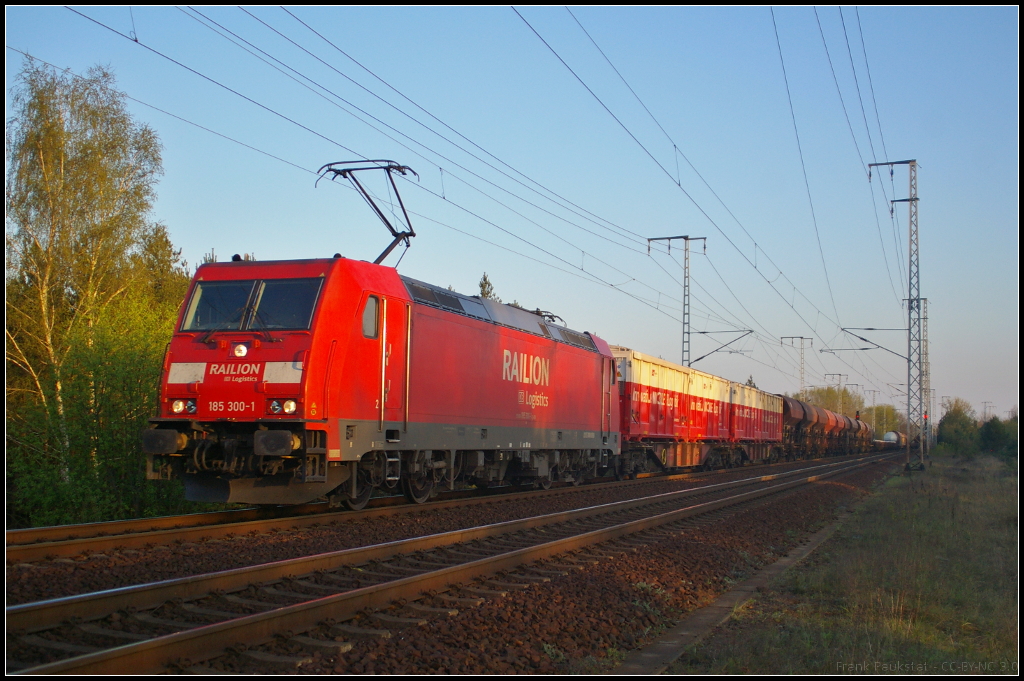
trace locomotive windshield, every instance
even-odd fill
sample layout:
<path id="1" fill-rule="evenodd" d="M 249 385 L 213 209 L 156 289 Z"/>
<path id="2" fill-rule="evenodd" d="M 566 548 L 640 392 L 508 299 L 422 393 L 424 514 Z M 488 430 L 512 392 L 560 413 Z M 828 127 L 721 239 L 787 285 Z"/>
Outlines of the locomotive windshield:
<path id="1" fill-rule="evenodd" d="M 254 280 L 199 282 L 192 296 L 181 331 L 254 330 L 309 330 L 323 279 L 318 277 L 299 279 Z"/>

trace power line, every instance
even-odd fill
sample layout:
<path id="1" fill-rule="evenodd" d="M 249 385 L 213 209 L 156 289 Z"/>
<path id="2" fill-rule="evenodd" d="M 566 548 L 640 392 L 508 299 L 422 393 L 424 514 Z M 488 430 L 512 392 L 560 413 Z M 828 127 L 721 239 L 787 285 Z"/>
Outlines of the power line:
<path id="1" fill-rule="evenodd" d="M 67 9 L 120 36 L 133 42 L 216 85 L 277 116 L 341 148 L 358 157 L 365 156 L 332 139 L 321 134 L 211 78 L 146 45 L 140 41 L 136 41 L 116 30 L 69 7 Z M 595 282 L 611 287 L 666 315 L 671 316 L 642 299 L 603 280 L 581 267 L 577 268 L 571 263 L 527 240 L 501 227 L 495 223 L 447 199 L 448 203 L 513 237 L 520 240 L 553 258 L 592 277 Z M 439 198 L 439 195 L 418 185 L 413 185 Z"/>
<path id="2" fill-rule="evenodd" d="M 600 223 L 604 223 L 625 234 L 631 235 L 641 242 L 643 236 L 624 227 L 618 225 L 589 211 L 521 172 L 461 133 L 400 91 L 306 23 L 285 7 L 280 8 L 314 34 L 381 83 L 428 116 L 500 164 L 559 200 L 586 214 L 574 213 L 605 229 L 610 229 Z M 387 104 L 451 143 L 449 140 L 411 116 L 381 98 L 347 76 L 343 76 Z M 544 197 L 549 200 L 558 203 L 549 197 Z M 587 219 L 586 215 L 592 216 Z"/>
<path id="3" fill-rule="evenodd" d="M 798 148 L 798 153 L 801 165 L 813 223 L 820 255 L 830 296 L 837 319 L 837 327 L 842 325 L 838 323 L 839 317 L 828 273 L 815 214 L 811 193 L 800 141 L 791 94 L 775 18 L 773 8 L 770 8 L 780 60 L 782 67 L 789 106 Z"/>
<path id="4" fill-rule="evenodd" d="M 862 94 L 859 85 L 859 81 L 853 59 L 849 39 L 841 6 L 838 7 L 845 41 L 853 75 L 859 103 L 868 138 L 873 160 L 877 161 L 872 139 L 870 128 L 867 119 Z"/>
<path id="5" fill-rule="evenodd" d="M 867 174 L 866 164 L 864 160 L 854 133 L 852 126 L 838 82 L 834 67 L 816 8 L 817 7 L 813 7 L 814 12 L 819 31 L 833 78 L 848 127 L 853 142 L 860 162 L 860 166 Z"/>
<path id="6" fill-rule="evenodd" d="M 655 123 L 673 146 L 675 152 L 682 156 L 701 180 L 704 184 L 712 193 L 719 202 L 736 222 L 744 232 L 751 240 L 754 244 L 755 251 L 755 255 L 758 248 L 757 242 L 753 238 L 752 236 L 724 202 L 718 194 L 710 185 L 699 171 L 694 167 L 692 163 L 686 155 L 679 150 L 678 146 L 675 141 L 671 136 L 665 129 L 642 100 L 633 88 L 629 84 L 619 70 L 615 66 L 605 52 L 601 48 L 575 15 L 572 12 L 567 6 L 566 9 L 580 28 L 581 28 L 591 42 L 598 51 L 620 79 L 626 86 L 641 105 Z M 767 331 L 767 329 L 757 321 L 743 305 L 743 304 L 738 298 L 731 290 L 725 280 L 721 275 L 716 268 L 716 272 L 723 283 L 740 305 L 747 313 L 755 323 L 763 329 L 771 336 L 771 333 Z M 781 276 L 785 276 L 767 253 L 764 253 L 770 263 L 776 268 Z M 541 39 L 548 47 L 554 51 L 546 41 L 545 42 L 542 37 Z M 716 299 L 715 301 L 718 305 L 724 309 L 726 309 Z M 881 238 L 881 233 L 880 226 L 878 227 L 879 234 Z M 678 186 L 680 183 L 677 177 L 676 182 Z M 890 274 L 890 283 L 892 286 L 891 276 Z M 877 222 L 877 210 L 876 212 L 876 224 Z M 833 305 L 835 309 L 834 298 L 833 300 Z M 885 256 L 885 252 L 883 249 L 883 256 Z M 820 246 L 820 236 L 819 238 L 819 248 Z M 755 262 L 754 268 L 757 269 Z M 574 71 L 572 75 L 576 75 Z M 706 290 L 701 286 L 702 290 Z M 588 91 L 591 90 L 587 87 Z M 804 297 L 806 300 L 806 296 L 801 296 Z M 520 19 L 522 16 L 520 13 Z M 579 79 L 578 75 L 577 77 L 578 81 Z M 592 90 L 590 94 L 593 94 Z M 813 210 L 813 204 L 812 206 L 812 212 Z M 824 264 L 824 258 L 823 260 L 823 266 Z M 887 272 L 888 270 L 888 264 L 887 266 Z M 826 278 L 827 276 L 827 270 L 826 272 Z M 528 26 L 530 24 L 527 22 Z M 537 32 L 534 30 L 535 34 Z M 712 297 L 713 301 L 715 299 Z M 565 63 L 563 60 L 563 64 Z M 884 249 L 884 243 L 883 246 Z M 709 261 L 710 264 L 710 258 Z"/>
<path id="7" fill-rule="evenodd" d="M 191 10 L 240 40 L 267 57 L 280 64 L 285 68 L 303 78 L 330 95 L 354 109 L 364 116 L 387 128 L 396 134 L 401 136 L 447 162 L 501 191 L 553 217 L 581 230 L 591 234 L 599 238 L 606 240 L 615 245 L 624 248 L 629 248 L 629 246 L 612 240 L 604 236 L 587 229 L 548 210 L 503 187 L 476 173 L 436 150 L 426 145 L 385 122 L 367 111 L 318 82 L 306 76 L 296 69 L 286 64 L 255 45 L 215 22 L 191 7 Z M 333 105 L 339 108 L 363 123 L 374 129 L 409 151 L 415 154 L 424 160 L 436 165 L 436 161 L 426 158 L 411 148 L 375 126 L 363 118 L 346 109 L 335 102 L 332 102 L 322 94 L 315 91 L 307 85 L 299 83 Z M 252 15 L 243 9 L 242 11 L 249 15 L 266 27 L 308 54 L 313 57 L 319 60 L 319 58 L 281 33 L 258 18 Z M 333 70 L 349 80 L 361 88 L 363 87 L 344 74 L 339 71 L 329 64 L 320 60 L 323 63 Z M 265 59 L 254 54 L 249 50 L 222 34 L 219 35 L 229 40 L 259 59 L 267 63 Z M 410 119 L 422 125 L 419 121 L 398 109 L 385 100 L 381 100 Z M 288 77 L 299 82 L 293 77 L 283 72 L 280 68 L 268 63 L 273 68 L 281 72 Z M 492 168 L 494 167 L 469 152 L 465 152 Z M 466 151 L 443 136 L 440 136 L 446 141 L 452 144 L 461 150 Z M 458 179 L 449 169 L 449 175 Z M 376 94 L 370 92 L 371 95 L 380 99 Z M 642 252 L 638 249 L 631 249 L 638 253 Z M 493 199 L 489 194 L 482 192 L 486 196 Z M 509 178 L 512 179 L 518 182 L 515 178 Z M 192 18 L 198 21 L 195 17 L 190 17 Z M 548 197 L 543 198 L 550 200 Z M 525 188 L 535 191 L 527 187 Z M 561 239 L 563 237 L 555 237 Z"/>
<path id="8" fill-rule="evenodd" d="M 474 176 L 509 194 L 514 197 L 518 198 L 526 203 L 539 209 L 550 215 L 559 219 L 564 219 L 549 212 L 513 193 L 497 185 L 465 168 L 459 164 L 427 146 L 413 139 L 407 135 L 361 109 L 324 86 L 305 76 L 300 72 L 277 59 L 248 41 L 206 17 L 196 10 L 192 9 L 197 14 L 210 21 L 256 50 L 312 83 L 321 89 L 356 109 L 371 118 L 375 121 L 415 143 L 418 144 L 432 153 L 436 154 L 447 161 L 468 172 Z M 449 172 L 450 176 L 462 182 L 468 187 L 475 190 L 504 208 L 512 212 L 521 218 L 541 229 L 557 239 L 578 250 L 583 256 L 588 256 L 609 268 L 625 276 L 631 276 L 620 269 L 584 249 L 580 248 L 573 243 L 537 222 L 527 217 L 520 212 L 516 210 L 487 193 L 483 191 L 454 174 Z M 333 105 L 337 106 L 350 115 L 373 128 L 412 153 L 429 162 L 431 159 L 427 159 L 408 146 L 397 140 L 395 138 L 380 130 L 373 125 L 334 102 L 326 100 Z M 574 266 L 564 259 L 518 236 L 492 222 L 488 221 L 492 226 L 505 232 L 512 236 L 529 244 L 548 255 L 555 258 L 569 266 Z M 285 73 L 279 68 L 269 63 L 264 59 L 258 55 L 253 54 L 255 56 L 293 80 L 295 80 L 295 78 Z M 634 281 L 654 291 L 659 290 L 634 277 L 631 277 L 630 281 Z M 616 242 L 611 242 L 622 248 L 626 248 L 640 254 L 644 253 L 638 249 L 629 249 L 629 247 Z M 235 44 L 243 49 L 247 49 L 236 43 Z M 323 98 L 322 94 L 312 91 Z M 312 89 L 307 86 L 299 83 L 308 89 Z M 595 234 L 589 230 L 585 230 L 592 234 Z M 219 35 L 231 40 L 222 34 Z M 247 50 L 246 51 L 252 55 L 251 51 Z M 442 194 L 442 198 L 446 199 Z M 599 235 L 594 235 L 604 238 Z M 267 26 L 273 30 L 272 27 Z M 570 222 L 569 224 L 575 224 Z"/>
<path id="9" fill-rule="evenodd" d="M 676 185 L 693 204 L 727 241 L 793 311 L 804 324 L 823 341 L 825 340 L 819 335 L 816 325 L 810 324 L 796 308 L 795 302 L 790 302 L 775 286 L 773 280 L 769 280 L 761 270 L 750 259 L 746 254 L 742 252 L 723 230 L 680 184 Z M 541 41 L 613 118 L 647 154 L 669 178 L 673 179 L 671 174 L 629 130 L 622 123 L 593 91 L 558 54 L 551 46 L 514 7 L 512 9 Z M 827 314 L 823 313 L 807 296 L 800 292 L 801 297 L 814 308 L 819 317 L 823 317 L 841 332 L 841 325 L 835 320 L 830 319 Z M 831 287 L 829 282 L 830 297 L 832 298 L 833 306 L 838 318 L 837 308 L 834 301 L 834 296 L 831 296 Z M 797 287 L 786 277 L 795 295 L 798 291 Z M 836 358 L 842 363 L 854 370 L 843 358 Z M 781 269 L 776 266 L 780 276 L 785 276 Z M 826 279 L 828 279 L 826 269 Z"/>
<path id="10" fill-rule="evenodd" d="M 257 47 L 248 41 L 220 25 L 210 19 L 210 21 L 256 50 L 312 83 L 321 89 L 347 104 L 378 123 L 435 154 L 447 161 L 489 184 L 530 205 L 557 219 L 563 220 L 569 224 L 580 227 L 574 223 L 552 213 L 514 193 L 490 181 L 440 153 L 421 143 L 391 126 L 352 103 L 326 87 L 302 74 L 297 70 L 274 57 L 270 55 L 265 51 Z M 519 217 L 536 226 L 549 234 L 555 238 L 580 251 L 581 255 L 588 256 L 615 271 L 626 276 L 631 276 L 620 269 L 584 249 L 578 247 L 577 245 L 537 222 L 529 218 L 522 213 L 509 206 L 488 193 L 483 191 L 454 174 L 449 171 L 449 176 L 462 182 L 468 187 L 475 190 L 504 208 L 512 212 Z M 427 159 L 417 152 L 385 132 L 348 110 L 334 102 L 327 101 L 333 105 L 337 106 L 347 113 L 376 130 L 412 153 L 429 162 L 432 160 Z M 262 24 L 301 49 L 310 54 L 309 52 L 285 36 L 257 18 L 253 17 Z M 657 291 L 657 289 L 632 276 L 631 281 L 635 281 L 640 284 L 652 290 Z M 638 249 L 633 249 L 623 244 L 611 241 L 617 246 L 631 250 L 639 254 L 644 253 Z M 585 231 L 608 241 L 608 239 L 587 229 L 579 227 Z M 193 8 L 193 11 L 207 19 L 209 19 Z M 266 60 L 258 55 L 253 55 L 267 63 Z M 267 64 L 280 71 L 282 70 L 272 64 Z M 287 74 L 283 74 L 294 80 L 295 79 Z M 322 97 L 324 96 L 314 91 L 314 93 Z M 247 49 L 242 46 L 237 45 L 243 49 Z M 443 192 L 441 197 L 445 198 Z M 251 50 L 245 50 L 251 53 Z M 230 39 L 220 34 L 225 38 Z"/>
<path id="11" fill-rule="evenodd" d="M 317 136 L 318 137 L 338 146 L 353 154 L 359 156 L 361 155 L 354 151 L 332 139 L 300 123 L 258 102 L 249 97 L 245 96 L 233 89 L 222 84 L 207 76 L 206 76 L 174 59 L 146 45 L 142 45 L 144 47 L 148 50 L 184 68 L 194 74 L 199 76 L 208 81 L 242 98 L 251 103 L 256 105 L 260 108 L 265 110 L 295 125 L 300 128 L 305 130 Z M 601 279 L 592 273 L 586 271 L 586 269 L 582 267 L 576 267 L 574 265 L 567 263 L 571 267 L 585 273 L 590 276 L 594 277 L 596 283 L 597 283 L 617 289 L 639 301 L 647 303 L 631 293 L 624 291 L 620 288 L 623 284 L 615 285 Z M 72 10 L 77 14 L 115 33 L 127 39 L 131 39 L 122 33 L 103 24 L 79 12 Z M 545 253 L 545 254 L 560 260 L 558 257 L 532 243 L 527 240 L 522 240 L 527 244 Z M 480 216 L 475 214 L 470 211 L 466 211 L 469 212 L 476 217 L 485 221 L 493 226 L 498 227 L 494 223 L 485 219 Z M 447 202 L 461 209 L 465 210 L 464 208 L 450 201 Z M 759 272 L 764 279 L 768 281 L 764 274 Z M 433 195 L 438 196 L 435 192 L 429 192 Z M 780 295 L 780 293 L 776 288 L 776 293 Z M 430 190 L 424 188 L 425 192 Z M 802 297 L 806 299 L 806 295 Z M 735 247 L 735 244 L 731 244 Z M 797 312 L 797 313 L 799 317 L 799 312 Z M 768 283 L 771 284 L 770 280 Z M 136 43 L 141 45 L 141 43 Z M 795 307 L 794 310 L 796 312 Z M 805 323 L 807 323 L 805 319 Z"/>

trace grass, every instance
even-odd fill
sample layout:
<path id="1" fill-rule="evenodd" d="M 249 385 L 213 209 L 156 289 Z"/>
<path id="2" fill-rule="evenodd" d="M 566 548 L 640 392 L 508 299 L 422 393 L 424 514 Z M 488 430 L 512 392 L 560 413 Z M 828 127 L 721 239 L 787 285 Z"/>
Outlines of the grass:
<path id="1" fill-rule="evenodd" d="M 1017 462 L 984 457 L 969 460 L 948 455 L 935 458 L 927 472 L 889 478 L 874 495 L 865 500 L 834 536 L 805 561 L 734 613 L 732 619 L 690 650 L 667 673 L 1018 673 Z"/>

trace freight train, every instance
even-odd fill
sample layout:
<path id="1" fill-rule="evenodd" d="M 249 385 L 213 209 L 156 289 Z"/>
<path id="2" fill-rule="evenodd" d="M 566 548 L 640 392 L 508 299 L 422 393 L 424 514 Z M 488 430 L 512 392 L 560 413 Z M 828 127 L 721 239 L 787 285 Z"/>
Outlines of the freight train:
<path id="1" fill-rule="evenodd" d="M 299 504 L 323 497 L 358 511 L 376 490 L 400 490 L 413 502 L 423 502 L 439 490 L 512 483 L 548 487 L 554 482 L 578 483 L 595 476 L 629 476 L 648 471 L 719 467 L 870 451 L 874 447 L 871 428 L 859 420 L 608 343 L 592 333 L 570 329 L 552 316 L 459 293 L 399 275 L 393 268 L 337 256 L 325 259 L 259 262 L 238 259 L 200 265 L 191 283 L 163 362 L 158 412 L 142 435 L 148 479 L 182 478 L 189 500 L 265 504 Z"/>

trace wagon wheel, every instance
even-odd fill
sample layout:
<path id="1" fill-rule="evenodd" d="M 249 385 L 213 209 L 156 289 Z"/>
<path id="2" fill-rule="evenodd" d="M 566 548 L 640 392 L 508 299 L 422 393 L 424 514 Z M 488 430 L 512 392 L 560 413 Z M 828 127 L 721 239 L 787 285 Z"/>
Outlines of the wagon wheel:
<path id="1" fill-rule="evenodd" d="M 369 473 L 359 468 L 356 475 L 357 491 L 357 495 L 355 499 L 346 496 L 344 503 L 349 510 L 355 511 L 359 511 L 365 508 L 373 492 L 373 487 L 371 483 Z"/>
<path id="2" fill-rule="evenodd" d="M 407 469 L 406 474 L 402 476 L 402 485 L 403 493 L 410 502 L 418 504 L 423 503 L 429 499 L 433 486 L 433 470 L 426 468 L 432 462 L 426 451 L 416 452 L 414 461 L 419 464 L 419 472 L 415 474 L 409 474 Z"/>

